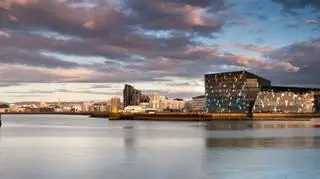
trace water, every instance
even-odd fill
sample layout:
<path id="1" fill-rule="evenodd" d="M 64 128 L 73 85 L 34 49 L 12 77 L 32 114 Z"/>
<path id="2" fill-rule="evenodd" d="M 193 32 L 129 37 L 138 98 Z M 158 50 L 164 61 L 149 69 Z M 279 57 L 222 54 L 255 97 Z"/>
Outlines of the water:
<path id="1" fill-rule="evenodd" d="M 20 115 L 3 116 L 3 126 L 0 130 L 0 179 L 70 179 L 74 178 L 95 179 L 101 178 L 112 179 L 246 179 L 250 178 L 257 179 L 318 179 L 320 175 L 320 129 L 258 129 L 236 130 L 209 130 L 208 123 L 158 122 L 128 121 L 109 121 L 105 119 L 90 119 L 84 116 L 54 116 L 34 115 L 18 116 Z"/>

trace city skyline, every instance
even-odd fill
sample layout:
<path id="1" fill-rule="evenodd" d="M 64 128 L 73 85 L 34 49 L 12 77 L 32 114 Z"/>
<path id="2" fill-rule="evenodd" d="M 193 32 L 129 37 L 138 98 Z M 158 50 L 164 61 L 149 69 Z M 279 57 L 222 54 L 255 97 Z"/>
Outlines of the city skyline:
<path id="1" fill-rule="evenodd" d="M 0 5 L 0 102 L 36 101 L 57 101 L 59 98 L 64 101 L 84 101 L 108 99 L 114 96 L 122 98 L 123 85 L 127 83 L 144 92 L 158 92 L 170 98 L 190 98 L 204 94 L 204 74 L 230 71 L 247 70 L 272 81 L 273 85 L 320 87 L 320 72 L 317 68 L 320 64 L 320 3 L 315 1 L 294 0 L 296 1 L 276 0 L 263 1 L 259 0 L 184 0 L 171 1 L 165 0 L 134 0 L 130 3 L 122 0 L 85 0 L 81 1 L 33 0 L 4 0 Z"/>

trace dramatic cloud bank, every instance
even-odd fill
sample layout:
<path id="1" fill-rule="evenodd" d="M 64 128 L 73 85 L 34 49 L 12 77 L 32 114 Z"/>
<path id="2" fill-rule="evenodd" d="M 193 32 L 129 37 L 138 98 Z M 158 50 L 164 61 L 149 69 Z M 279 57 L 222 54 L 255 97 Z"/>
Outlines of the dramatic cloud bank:
<path id="1" fill-rule="evenodd" d="M 1 87 L 6 87 L 22 83 L 114 83 L 158 82 L 165 81 L 178 84 L 185 83 L 172 80 L 173 78 L 194 79 L 201 80 L 204 73 L 244 69 L 263 74 L 279 81 L 273 74 L 281 74 L 283 81 L 290 84 L 301 84 L 301 80 L 306 84 L 319 85 L 320 81 L 313 79 L 314 75 L 320 75 L 316 68 L 319 63 L 319 35 L 311 40 L 307 39 L 280 46 L 265 43 L 271 35 L 257 36 L 263 32 L 257 29 L 258 25 L 254 25 L 254 19 L 261 21 L 275 21 L 264 12 L 262 7 L 253 12 L 245 12 L 238 10 L 246 4 L 241 1 L 219 0 L 136 0 L 129 1 L 120 0 L 1 0 L 0 4 L 0 77 Z M 316 14 L 320 6 L 319 1 L 304 1 L 270 0 L 270 4 L 288 12 L 307 8 L 311 9 L 310 14 L 304 21 L 306 26 L 312 26 L 313 31 L 317 30 L 319 22 Z M 256 34 L 253 41 L 242 40 L 238 37 L 224 37 L 239 32 L 245 27 L 249 40 L 252 31 Z M 285 31 L 279 32 L 285 36 Z M 96 84 L 96 88 L 103 87 Z M 298 16 L 290 13 L 289 16 Z"/>

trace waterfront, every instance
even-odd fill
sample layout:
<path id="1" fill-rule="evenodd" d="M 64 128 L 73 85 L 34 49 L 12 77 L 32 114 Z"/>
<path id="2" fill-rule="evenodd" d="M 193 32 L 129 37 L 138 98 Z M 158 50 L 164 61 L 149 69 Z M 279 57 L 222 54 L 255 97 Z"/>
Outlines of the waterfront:
<path id="1" fill-rule="evenodd" d="M 210 123 L 200 122 L 163 122 L 141 121 L 109 121 L 105 119 L 94 118 L 90 119 L 86 116 L 40 115 L 17 115 L 7 116 L 3 115 L 3 126 L 0 130 L 0 178 L 8 179 L 26 179 L 59 178 L 63 179 L 78 178 L 138 179 L 142 178 L 163 179 L 203 179 L 216 178 L 220 179 L 277 178 L 298 179 L 302 178 L 315 179 L 320 175 L 318 168 L 320 164 L 320 129 L 255 129 L 227 130 L 212 128 Z"/>

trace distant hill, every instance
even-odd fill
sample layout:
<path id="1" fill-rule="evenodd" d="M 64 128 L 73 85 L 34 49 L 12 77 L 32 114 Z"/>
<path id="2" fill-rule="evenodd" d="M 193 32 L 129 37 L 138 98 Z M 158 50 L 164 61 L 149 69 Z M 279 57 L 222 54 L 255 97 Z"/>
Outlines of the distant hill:
<path id="1" fill-rule="evenodd" d="M 40 103 L 40 101 L 23 101 L 19 102 L 12 103 L 4 102 L 0 102 L 0 104 L 8 104 L 23 105 L 29 105 L 34 104 L 39 105 Z M 61 104 L 77 104 L 85 102 L 94 102 L 92 103 L 101 102 L 106 102 L 106 100 L 96 100 L 92 101 L 60 101 Z M 56 104 L 59 102 L 57 101 L 53 102 L 45 102 L 45 103 L 50 105 L 51 104 Z"/>
<path id="2" fill-rule="evenodd" d="M 17 102 L 12 104 L 21 105 L 27 105 L 36 104 L 40 104 L 40 102 L 34 101 L 28 101 L 24 102 Z"/>
<path id="3" fill-rule="evenodd" d="M 16 102 L 12 104 L 21 105 L 29 105 L 34 104 L 38 105 L 41 103 L 38 101 L 25 101 L 21 102 Z M 60 101 L 61 104 L 77 104 L 85 102 L 86 101 Z M 44 102 L 49 105 L 53 104 L 57 104 L 58 102 L 57 101 L 53 102 Z M 93 102 L 102 102 L 102 100 L 100 101 L 90 101 Z"/>

